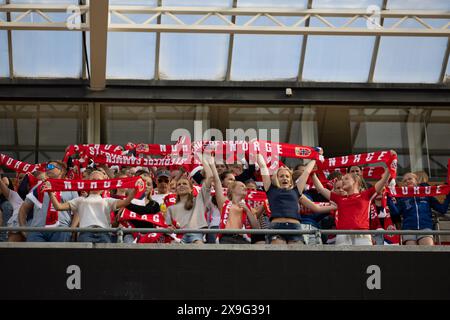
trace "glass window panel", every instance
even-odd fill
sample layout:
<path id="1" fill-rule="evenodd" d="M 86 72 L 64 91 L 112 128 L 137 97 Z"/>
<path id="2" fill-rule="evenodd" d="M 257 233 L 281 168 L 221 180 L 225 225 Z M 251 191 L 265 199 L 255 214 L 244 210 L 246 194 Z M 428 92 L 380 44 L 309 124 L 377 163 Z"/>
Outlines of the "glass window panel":
<path id="1" fill-rule="evenodd" d="M 13 119 L 0 119 L 0 145 L 13 145 L 14 143 L 14 123 Z"/>
<path id="2" fill-rule="evenodd" d="M 17 121 L 18 141 L 19 145 L 21 145 L 34 146 L 36 141 L 35 139 L 36 133 L 36 120 L 34 119 L 18 119 Z"/>
<path id="3" fill-rule="evenodd" d="M 205 34 L 161 33 L 160 49 L 159 76 L 161 79 L 196 80 L 222 80 L 225 78 L 227 62 L 229 42 L 229 35 L 223 34 Z M 206 2 L 199 0 L 187 2 L 183 0 L 166 0 L 162 2 L 164 6 L 176 6 L 181 7 L 186 6 L 231 7 L 232 0 L 215 0 Z M 177 17 L 186 24 L 191 24 L 203 17 L 199 15 L 178 15 Z M 225 25 L 226 23 L 216 16 L 208 18 L 205 23 L 212 25 Z M 162 18 L 162 24 L 176 24 L 176 21 L 165 15 Z"/>
<path id="4" fill-rule="evenodd" d="M 2 30 L 4 31 L 0 31 L 0 77 L 9 77 L 9 59 L 8 50 L 7 31 Z M 0 20 L 6 21 L 6 14 L 4 13 L 0 13 Z M 3 3 L 5 2 L 0 0 L 0 4 L 5 4 Z"/>
<path id="5" fill-rule="evenodd" d="M 450 2 L 447 0 L 429 0 L 425 1 L 421 0 L 389 0 L 387 4 L 387 9 L 399 9 L 416 10 L 420 9 L 421 10 L 450 10 Z"/>
<path id="6" fill-rule="evenodd" d="M 17 77 L 39 77 L 62 78 L 80 78 L 82 66 L 82 39 L 81 32 L 73 31 L 12 31 L 13 56 L 14 66 L 14 75 Z M 25 22 L 46 22 L 46 20 L 37 13 L 31 13 L 22 20 Z M 68 16 L 66 13 L 46 13 L 54 22 L 64 22 Z M 11 0 L 12 4 L 21 3 L 49 3 L 49 1 L 35 0 Z M 61 4 L 78 4 L 78 0 L 57 0 Z M 12 18 L 16 18 L 21 13 L 13 13 Z"/>
<path id="7" fill-rule="evenodd" d="M 41 151 L 38 152 L 38 161 L 39 163 L 46 162 L 54 160 L 62 160 L 64 157 L 64 150 L 63 150 L 60 152 L 51 151 L 47 151 L 40 149 Z"/>
<path id="8" fill-rule="evenodd" d="M 375 37 L 359 36 L 309 36 L 306 49 L 304 68 L 302 79 L 308 81 L 366 82 L 368 78 Z M 319 0 L 313 2 L 313 8 L 353 8 L 369 8 L 369 6 L 381 6 L 383 1 L 377 0 L 358 1 L 354 0 L 341 1 Z M 338 27 L 342 26 L 349 21 L 350 18 L 334 18 L 326 17 L 327 21 Z M 352 23 L 350 27 L 367 27 L 367 20 L 360 18 Z M 313 18 L 309 24 L 313 27 L 326 27 L 319 19 Z"/>
<path id="9" fill-rule="evenodd" d="M 129 142 L 144 143 L 172 144 L 171 137 L 174 130 L 179 129 L 186 129 L 191 133 L 191 137 L 194 137 L 194 120 L 200 121 L 203 131 L 209 128 L 209 107 L 203 106 L 184 105 L 178 106 L 154 106 L 146 105 L 132 106 L 134 105 L 125 106 L 115 105 L 111 106 L 105 105 L 103 109 L 104 110 L 106 125 L 106 139 L 105 143 L 118 144 L 124 145 Z"/>
<path id="10" fill-rule="evenodd" d="M 447 174 L 447 162 L 450 157 L 450 110 L 432 110 L 430 117 L 425 116 L 426 126 L 426 144 L 424 141 L 424 148 L 428 148 L 430 167 L 432 177 L 439 177 L 444 178 Z"/>
<path id="11" fill-rule="evenodd" d="M 303 36 L 289 35 L 243 35 L 239 34 L 234 37 L 233 51 L 230 80 L 247 81 L 270 80 L 292 80 L 297 79 Z M 307 7 L 307 1 L 290 0 L 274 1 L 238 0 L 237 7 L 266 7 L 281 8 L 304 9 Z M 284 24 L 290 26 L 298 22 L 301 18 L 275 16 L 275 18 Z M 274 22 L 265 17 L 261 17 L 251 25 L 258 26 L 275 26 Z M 252 17 L 238 16 L 235 23 L 242 25 L 249 21 Z"/>
<path id="12" fill-rule="evenodd" d="M 43 154 L 39 154 L 39 161 L 47 161 L 45 154 L 50 154 L 51 159 L 62 159 L 66 146 L 70 144 L 77 144 L 86 143 L 85 136 L 87 114 L 86 113 L 87 107 L 80 105 L 62 105 L 52 104 L 38 105 L 5 104 L 0 106 L 0 145 L 20 147 L 20 151 L 14 151 L 14 157 L 18 159 L 34 163 L 35 161 L 36 150 Z M 38 134 L 39 146 L 36 145 L 36 134 Z M 11 148 L 5 147 L 6 151 Z"/>
<path id="13" fill-rule="evenodd" d="M 156 37 L 155 33 L 141 32 L 108 32 L 107 71 L 107 78 L 112 79 L 153 79 L 155 70 L 155 55 Z M 157 6 L 157 0 L 136 0 L 132 1 L 118 0 L 110 0 L 110 5 L 124 5 L 131 6 L 136 5 Z M 137 14 L 127 14 L 126 16 L 137 23 L 142 23 L 149 19 L 151 15 Z M 115 15 L 111 15 L 111 23 L 126 23 Z M 156 25 L 156 19 L 150 23 Z"/>
<path id="14" fill-rule="evenodd" d="M 65 146 L 73 144 L 77 141 L 78 129 L 78 119 L 69 119 L 47 118 L 40 118 L 39 142 L 40 146 Z"/>
<path id="15" fill-rule="evenodd" d="M 382 1 L 380 0 L 338 0 L 340 1 L 332 0 L 314 0 L 312 3 L 312 7 L 315 8 L 340 8 L 338 9 L 344 8 L 348 8 L 352 9 L 359 8 L 367 8 L 372 5 L 375 5 L 381 7 Z"/>
<path id="16" fill-rule="evenodd" d="M 288 143 L 314 146 L 318 144 L 317 123 L 315 117 L 315 109 L 308 107 L 295 107 L 284 108 L 280 107 L 276 108 L 267 106 L 269 107 L 242 107 L 229 109 L 229 129 L 255 130 L 259 139 L 277 141 Z M 300 161 L 296 159 L 285 158 L 285 164 L 289 166 L 294 166 Z M 264 137 L 260 129 L 267 130 Z"/>
<path id="17" fill-rule="evenodd" d="M 372 108 L 354 109 L 350 112 L 353 147 L 353 153 L 368 152 L 378 150 L 395 149 L 399 155 L 399 174 L 401 175 L 409 171 L 424 171 L 431 175 L 437 181 L 443 181 L 447 174 L 445 158 L 450 158 L 450 109 L 430 110 L 426 108 L 398 108 L 394 109 L 376 109 Z"/>
<path id="18" fill-rule="evenodd" d="M 379 82 L 407 82 L 430 83 L 438 82 L 448 38 L 401 37 L 383 37 L 380 42 L 380 47 L 374 77 L 374 81 Z M 414 0 L 389 0 L 387 4 L 387 9 L 426 10 L 450 10 L 450 2 L 447 0 L 432 0 L 428 1 Z M 448 20 L 438 20 L 434 21 L 427 19 L 423 19 L 428 23 L 434 27 L 440 27 L 448 23 Z M 400 26 L 403 27 L 420 26 L 416 21 L 408 20 Z M 385 19 L 385 25 L 389 26 L 399 20 L 396 19 Z"/>
<path id="19" fill-rule="evenodd" d="M 374 82 L 393 82 L 416 83 L 435 83 L 439 81 L 443 60 L 447 45 L 447 38 L 406 37 L 381 37 L 380 46 L 375 69 L 374 78 Z M 421 26 L 417 21 L 407 20 L 400 26 L 405 28 Z M 425 19 L 427 23 L 435 27 L 439 27 L 448 22 L 443 20 L 433 21 Z M 384 25 L 388 27 L 391 26 L 399 20 L 395 19 L 385 19 Z"/>

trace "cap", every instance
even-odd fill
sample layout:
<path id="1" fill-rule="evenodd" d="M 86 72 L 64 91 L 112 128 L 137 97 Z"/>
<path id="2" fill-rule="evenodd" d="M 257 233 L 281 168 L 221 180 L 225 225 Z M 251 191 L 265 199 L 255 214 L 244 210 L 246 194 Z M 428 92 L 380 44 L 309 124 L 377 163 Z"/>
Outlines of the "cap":
<path id="1" fill-rule="evenodd" d="M 162 177 L 166 177 L 170 178 L 171 176 L 170 172 L 167 170 L 160 170 L 162 171 L 158 171 L 157 174 L 157 178 Z"/>

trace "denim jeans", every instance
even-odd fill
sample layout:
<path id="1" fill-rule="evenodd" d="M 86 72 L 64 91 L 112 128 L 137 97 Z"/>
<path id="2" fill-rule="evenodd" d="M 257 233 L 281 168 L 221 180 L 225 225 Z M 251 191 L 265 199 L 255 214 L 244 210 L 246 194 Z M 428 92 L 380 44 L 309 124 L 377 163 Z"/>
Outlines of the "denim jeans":
<path id="1" fill-rule="evenodd" d="M 216 242 L 217 236 L 216 232 L 215 234 L 206 234 L 206 243 L 211 244 L 215 244 Z M 209 229 L 217 229 L 218 231 L 219 227 L 220 226 L 210 226 Z"/>
<path id="2" fill-rule="evenodd" d="M 271 225 L 271 229 L 290 230 L 301 230 L 302 228 L 300 223 L 296 224 L 297 223 L 293 223 L 281 222 L 283 223 L 277 222 L 272 222 Z M 298 235 L 292 234 L 293 235 L 284 234 L 282 235 L 273 235 L 271 239 L 273 240 L 278 238 L 281 239 L 285 240 L 287 242 L 291 241 L 293 242 L 295 241 L 304 243 L 303 242 L 303 237 L 302 235 Z"/>
<path id="3" fill-rule="evenodd" d="M 111 236 L 107 233 L 87 232 L 81 232 L 78 237 L 78 242 L 82 242 L 101 243 L 111 243 Z"/>
<path id="4" fill-rule="evenodd" d="M 186 233 L 188 234 L 184 234 L 184 235 L 181 242 L 185 244 L 194 243 L 194 241 L 202 241 L 203 243 L 203 234 L 199 233 Z"/>
<path id="5" fill-rule="evenodd" d="M 10 203 L 11 202 L 5 201 L 1 203 L 0 208 L 3 213 L 3 225 L 1 226 L 7 226 L 7 223 L 8 221 L 11 217 L 13 213 L 13 209 Z M 8 238 L 7 231 L 3 231 L 1 232 L 0 233 L 0 242 L 5 241 L 7 241 Z"/>
<path id="6" fill-rule="evenodd" d="M 29 242 L 70 242 L 71 240 L 71 233 L 69 232 L 28 232 L 26 241 Z"/>

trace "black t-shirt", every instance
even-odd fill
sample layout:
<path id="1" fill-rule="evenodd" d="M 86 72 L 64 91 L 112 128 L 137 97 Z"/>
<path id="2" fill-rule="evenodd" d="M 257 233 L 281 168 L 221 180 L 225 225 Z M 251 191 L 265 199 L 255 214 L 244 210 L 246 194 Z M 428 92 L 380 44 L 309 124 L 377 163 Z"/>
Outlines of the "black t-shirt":
<path id="1" fill-rule="evenodd" d="M 302 220 L 299 214 L 299 200 L 300 196 L 297 186 L 292 189 L 286 189 L 278 188 L 272 184 L 267 192 L 267 196 L 271 212 L 271 219 L 278 218 L 288 218 L 297 219 L 298 221 Z"/>

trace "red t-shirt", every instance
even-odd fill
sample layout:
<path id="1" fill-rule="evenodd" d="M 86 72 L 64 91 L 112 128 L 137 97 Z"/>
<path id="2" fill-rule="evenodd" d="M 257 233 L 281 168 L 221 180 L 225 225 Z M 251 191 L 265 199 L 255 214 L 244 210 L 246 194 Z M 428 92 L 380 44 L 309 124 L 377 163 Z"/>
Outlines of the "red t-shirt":
<path id="1" fill-rule="evenodd" d="M 336 203 L 338 207 L 339 217 L 336 223 L 336 229 L 341 230 L 369 230 L 369 219 L 370 199 L 376 192 L 374 187 L 359 193 L 348 196 L 342 196 L 335 193 L 331 192 L 330 200 Z"/>

